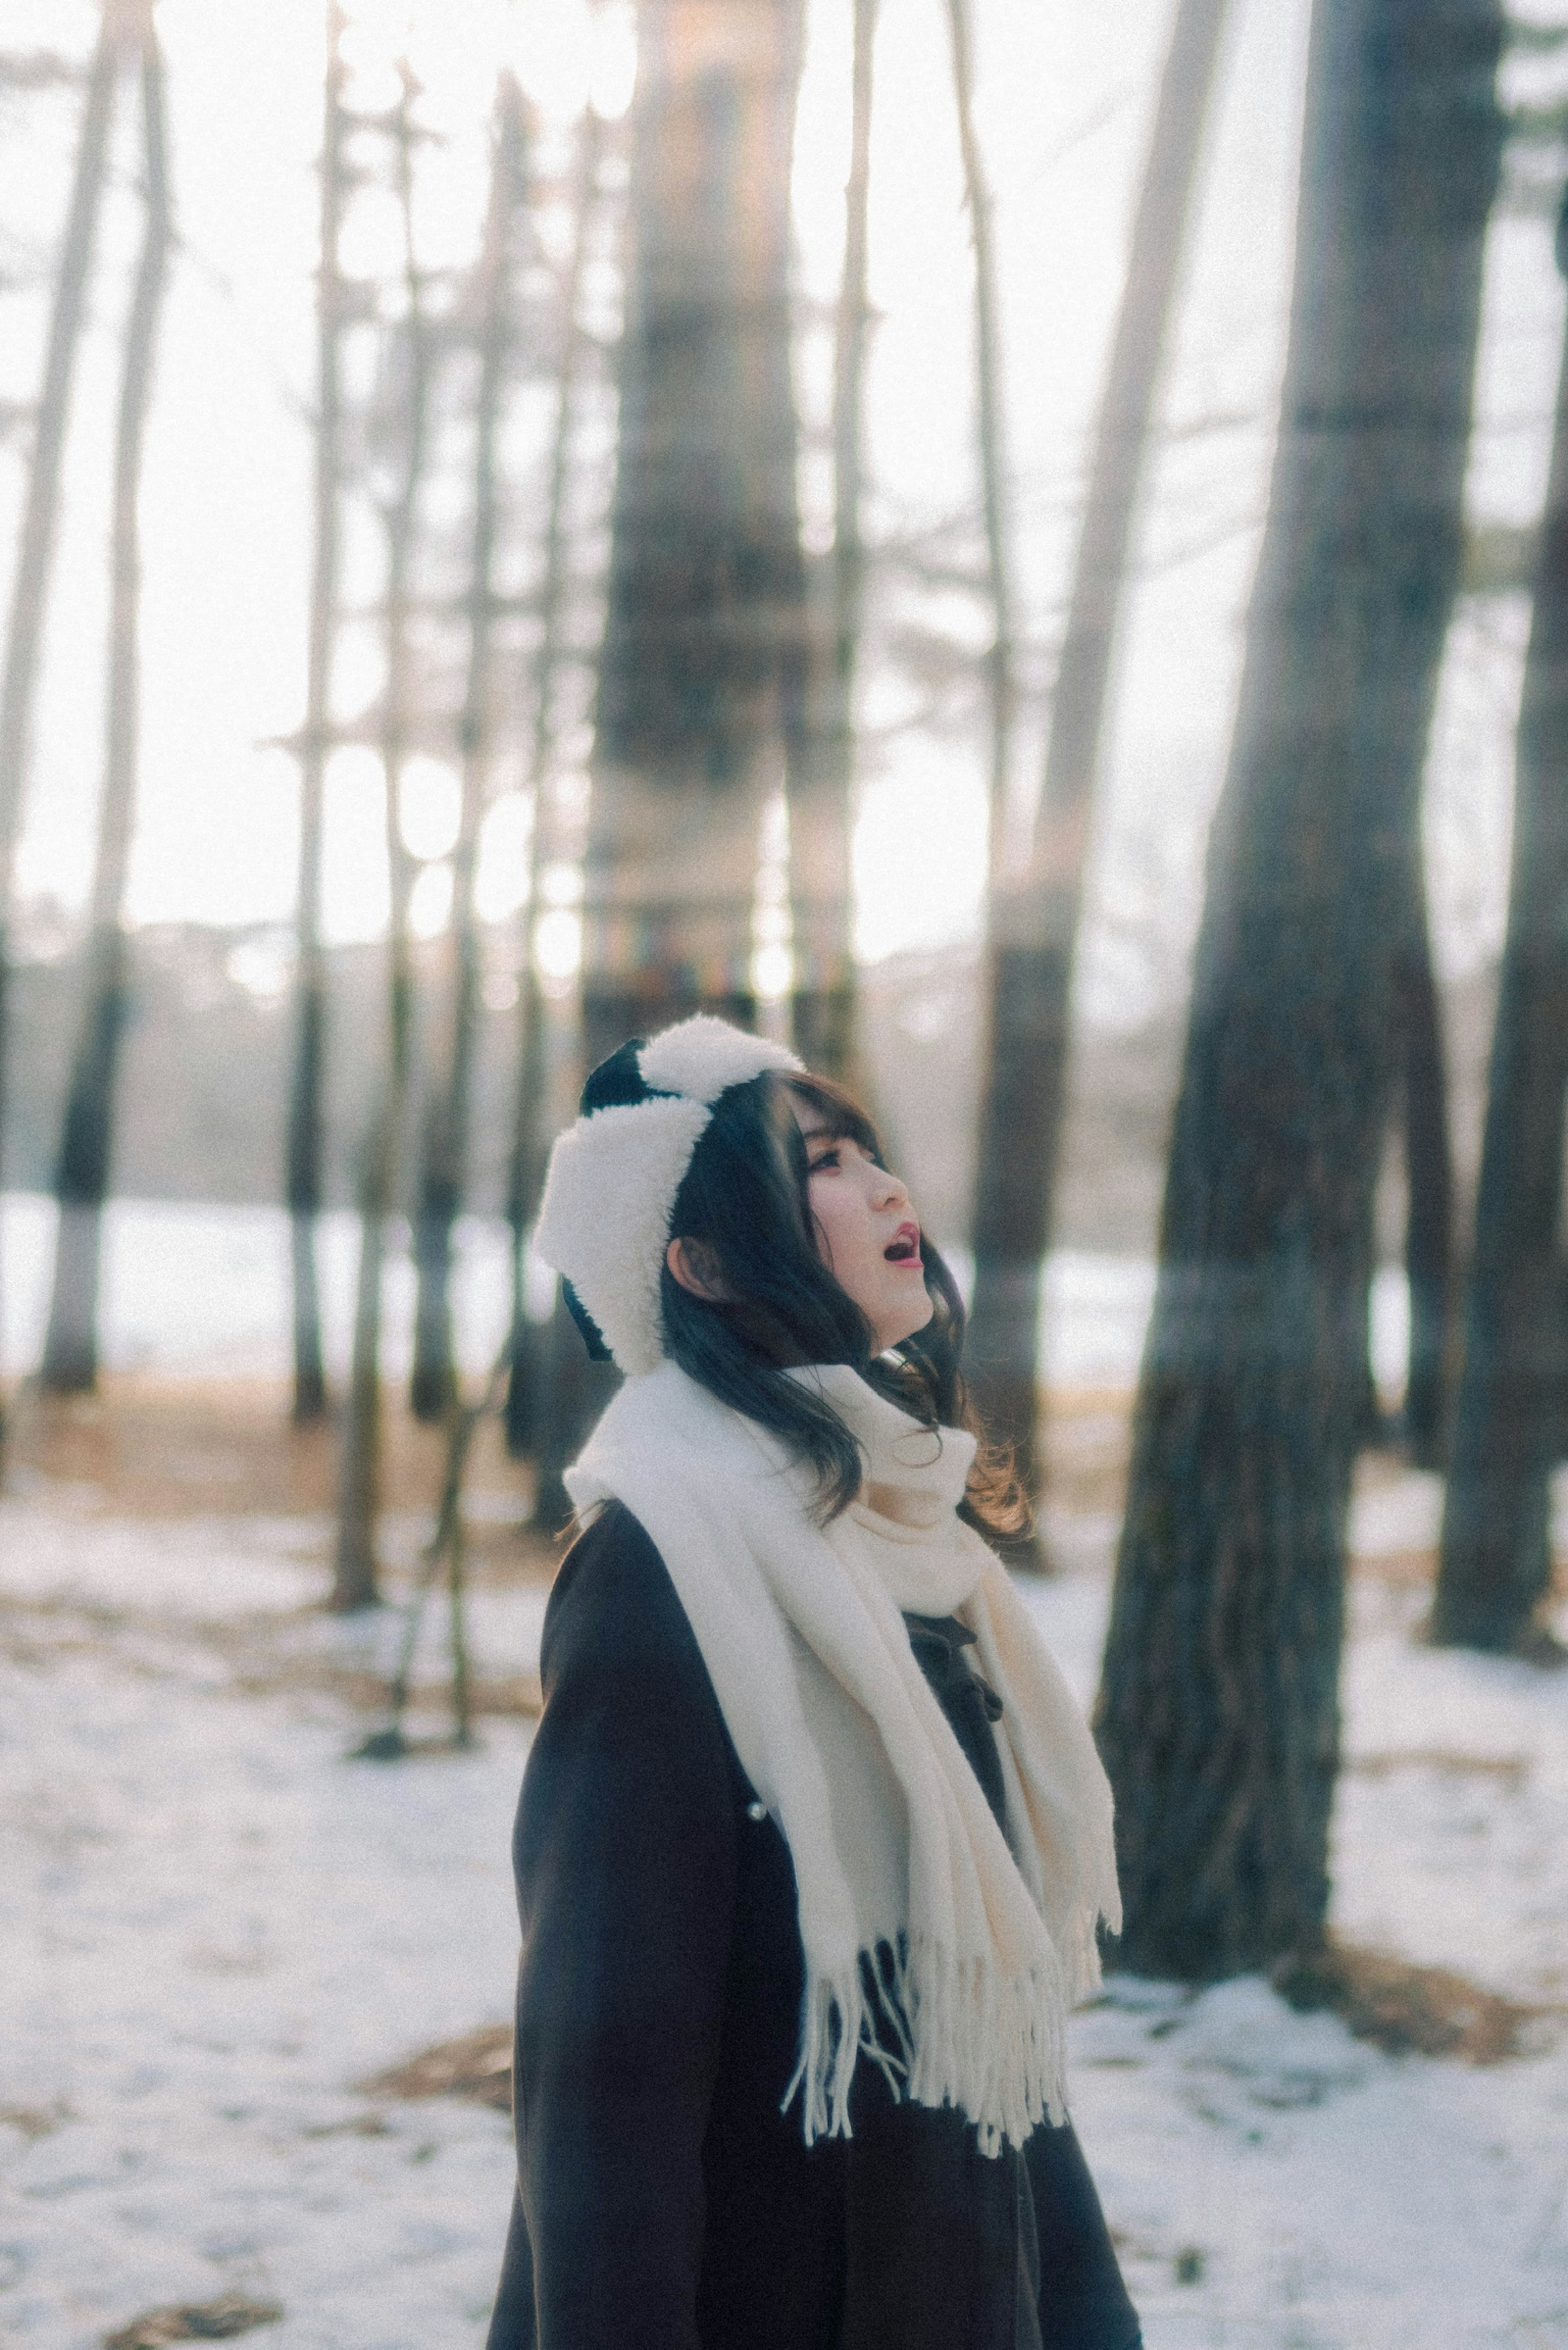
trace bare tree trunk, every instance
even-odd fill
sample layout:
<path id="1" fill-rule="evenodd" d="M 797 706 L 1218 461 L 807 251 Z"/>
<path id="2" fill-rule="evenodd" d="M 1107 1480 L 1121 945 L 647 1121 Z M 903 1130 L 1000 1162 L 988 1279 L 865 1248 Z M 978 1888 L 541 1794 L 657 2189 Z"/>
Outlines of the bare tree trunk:
<path id="1" fill-rule="evenodd" d="M 525 1314 L 524 1274 L 526 1236 L 537 1210 L 546 1156 L 546 1008 L 533 952 L 542 874 L 556 850 L 551 786 L 569 579 L 567 515 L 579 386 L 587 347 L 580 316 L 583 278 L 598 203 L 604 125 L 591 106 L 584 113 L 579 133 L 573 238 L 560 298 L 561 334 L 544 539 L 540 603 L 541 623 L 529 766 L 534 814 L 530 849 L 530 882 L 519 978 L 517 1076 L 507 1187 L 512 1274 L 511 1361 L 505 1400 L 506 1442 L 514 1458 L 535 1450 L 542 1424 L 537 1398 L 548 1370 L 547 1341 Z"/>
<path id="2" fill-rule="evenodd" d="M 1395 993 L 1418 839 L 1420 786 L 1438 671 L 1458 579 L 1484 237 L 1501 149 L 1494 82 L 1502 29 L 1498 0 L 1316 0 L 1311 46 L 1290 346 L 1268 526 L 1253 593 L 1236 733 L 1215 827 L 1162 1222 L 1160 1275 L 1135 1418 L 1134 1459 L 1096 1722 L 1116 1795 L 1128 1967 L 1199 1981 L 1314 1953 L 1328 1899 L 1328 1829 L 1337 1766 L 1345 1523 L 1364 1388 L 1374 1191 L 1397 1068 Z"/>
<path id="3" fill-rule="evenodd" d="M 802 38 L 802 0 L 643 0 L 628 203 L 634 244 L 622 360 L 621 423 L 586 884 L 583 995 L 586 1055 L 590 1065 L 625 1039 L 701 1007 L 750 1020 L 753 911 L 760 812 L 782 769 L 784 697 L 797 674 L 805 627 L 805 585 L 794 486 L 795 435 L 790 349 L 789 174 Z"/>
<path id="4" fill-rule="evenodd" d="M 514 78 L 507 72 L 498 87 L 491 198 L 481 265 L 480 371 L 475 405 L 475 442 L 466 679 L 461 722 L 462 807 L 456 847 L 448 990 L 450 1025 L 444 1061 L 429 1107 L 414 1235 L 418 1283 L 411 1404 L 421 1420 L 444 1418 L 455 1394 L 450 1295 L 452 1226 L 466 1195 L 472 1085 L 480 976 L 480 944 L 474 897 L 481 825 L 488 795 L 493 739 L 496 443 L 505 367 L 513 328 L 515 226 L 525 200 L 526 127 L 523 94 Z"/>
<path id="5" fill-rule="evenodd" d="M 327 1399 L 315 1238 L 322 1198 L 323 1110 L 327 1008 L 326 968 L 320 931 L 324 775 L 329 743 L 332 650 L 336 629 L 339 559 L 342 405 L 339 359 L 344 301 L 338 252 L 345 193 L 342 36 L 346 18 L 339 0 L 327 0 L 320 199 L 320 243 L 317 290 L 317 383 L 315 441 L 314 533 L 306 712 L 300 747 L 300 821 L 295 993 L 295 1040 L 286 1141 L 285 1187 L 291 1228 L 295 1422 L 304 1426 L 325 1416 Z"/>
<path id="6" fill-rule="evenodd" d="M 127 325 L 117 432 L 111 546 L 111 584 L 105 764 L 92 900 L 87 1014 L 72 1067 L 56 1178 L 59 1211 L 52 1296 L 42 1369 L 43 1386 L 57 1394 L 93 1388 L 98 1370 L 97 1328 L 102 1211 L 110 1175 L 119 1050 L 126 1015 L 124 900 L 135 810 L 139 733 L 140 485 L 156 342 L 171 236 L 162 67 L 149 0 L 124 19 L 127 48 L 140 55 L 144 130 L 145 234 Z"/>
<path id="7" fill-rule="evenodd" d="M 1549 1475 L 1557 1447 L 1568 1342 L 1559 1255 L 1568 1054 L 1568 341 L 1565 338 L 1519 729 L 1510 913 L 1495 1026 L 1460 1376 L 1431 1634 L 1438 1644 L 1546 1656 L 1555 1646 L 1540 1613 L 1552 1581 Z M 1558 228 L 1558 264 L 1568 275 L 1568 197 Z"/>
<path id="8" fill-rule="evenodd" d="M 57 271 L 9 615 L 0 697 L 0 1178 L 8 1114 L 10 941 L 16 847 L 58 513 L 61 463 L 69 413 L 71 390 L 101 198 L 121 50 L 119 0 L 107 0 L 89 73 L 79 133 L 71 195 Z"/>
<path id="9" fill-rule="evenodd" d="M 795 488 L 796 432 L 792 376 L 789 182 L 804 27 L 803 0 L 641 0 L 628 204 L 634 237 L 620 375 L 620 427 L 585 884 L 582 1013 L 584 1058 L 590 1066 L 628 1038 L 701 1009 L 751 1024 L 753 908 L 761 814 L 783 774 L 808 620 Z M 544 1507 L 607 1387 L 603 1372 L 585 1365 L 571 1410 L 566 1375 L 555 1376 L 537 1488 Z"/>
<path id="10" fill-rule="evenodd" d="M 1006 826 L 1015 707 L 1015 626 L 999 310 L 991 195 L 973 120 L 973 32 L 970 0 L 947 0 L 960 146 L 973 255 L 976 415 L 988 587 L 994 631 L 988 659 L 990 699 L 990 818 L 994 859 Z"/>
<path id="11" fill-rule="evenodd" d="M 1410 1326 L 1405 1419 L 1405 1440 L 1415 1466 L 1440 1469 L 1447 1459 L 1450 1341 L 1453 1320 L 1453 1172 L 1440 1007 L 1433 971 L 1424 874 L 1418 856 L 1412 874 L 1416 895 L 1410 940 L 1397 979 L 1400 1035 L 1403 1051 L 1403 1101 L 1408 1201 L 1406 1262 L 1409 1295 Z"/>
<path id="12" fill-rule="evenodd" d="M 790 886 L 794 967 L 792 1016 L 794 1046 L 808 1067 L 841 1080 L 850 1077 L 855 1059 L 855 980 L 851 853 L 854 813 L 855 685 L 864 602 L 866 562 L 862 531 L 865 378 L 868 351 L 868 200 L 874 54 L 879 0 L 855 0 L 851 157 L 846 190 L 846 242 L 836 327 L 833 425 L 835 526 L 830 567 L 830 640 L 825 651 L 814 642 L 808 650 L 805 741 L 794 741 L 786 766 L 790 837 Z"/>
<path id="13" fill-rule="evenodd" d="M 1084 863 L 1110 683 L 1111 661 L 1163 352 L 1166 346 L 1227 0 L 1179 0 L 1155 117 L 1096 433 L 1065 633 L 1056 679 L 1044 782 L 1027 864 L 1016 870 L 1006 855 L 1002 809 L 992 796 L 993 852 L 987 943 L 988 1029 L 973 1217 L 975 1285 L 967 1347 L 971 1380 L 988 1426 L 1012 1447 L 1020 1477 L 1032 1494 L 1040 1490 L 1036 1437 L 1042 1274 L 1052 1234 L 1065 1094 L 1070 987 L 1082 898 Z"/>
<path id="14" fill-rule="evenodd" d="M 403 461 L 398 495 L 387 516 L 388 558 L 386 587 L 387 671 L 380 743 L 385 782 L 385 832 L 389 886 L 386 1062 L 365 1150 L 359 1202 L 361 1229 L 349 1383 L 344 1416 L 332 1607 L 341 1613 L 377 1603 L 379 1596 L 376 1544 L 381 1435 L 380 1332 L 386 1223 L 397 1202 L 400 1155 L 411 1079 L 414 1036 L 414 980 L 408 920 L 414 866 L 400 837 L 400 788 L 410 733 L 411 575 L 418 507 L 428 442 L 431 360 L 422 272 L 417 264 L 413 206 L 411 80 L 405 67 L 403 93 L 394 127 L 399 192 L 404 222 L 406 297 L 406 389 L 402 417 Z"/>

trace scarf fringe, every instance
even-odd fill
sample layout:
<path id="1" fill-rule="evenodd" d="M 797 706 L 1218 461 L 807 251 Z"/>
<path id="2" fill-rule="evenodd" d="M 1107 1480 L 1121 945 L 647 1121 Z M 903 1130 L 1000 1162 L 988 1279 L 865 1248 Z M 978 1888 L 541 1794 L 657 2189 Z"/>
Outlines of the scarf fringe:
<path id="1" fill-rule="evenodd" d="M 897 1950 L 884 1942 L 841 1972 L 809 1976 L 805 1997 L 800 2054 L 780 2110 L 801 2095 L 805 2140 L 853 2135 L 848 2104 L 856 2061 L 862 2053 L 879 2066 L 895 2098 L 931 2107 L 954 2106 L 975 2125 L 981 2153 L 995 2158 L 1007 2144 L 1020 2148 L 1043 2121 L 1065 2122 L 1065 1987 L 1059 1964 L 1007 1976 L 985 1955 L 961 1959 L 933 1940 L 900 1938 Z"/>

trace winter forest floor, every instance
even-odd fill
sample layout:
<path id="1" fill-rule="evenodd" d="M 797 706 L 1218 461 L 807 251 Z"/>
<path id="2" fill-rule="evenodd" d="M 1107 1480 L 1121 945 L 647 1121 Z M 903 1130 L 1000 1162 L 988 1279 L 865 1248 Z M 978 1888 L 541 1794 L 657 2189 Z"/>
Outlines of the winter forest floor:
<path id="1" fill-rule="evenodd" d="M 431 2046 L 504 2022 L 516 1950 L 507 1838 L 529 1728 L 551 1553 L 517 1538 L 522 1482 L 486 1433 L 471 1479 L 482 1742 L 473 1753 L 441 1752 L 440 1621 L 431 1623 L 417 1726 L 431 1744 L 399 1765 L 353 1762 L 400 1627 L 394 1611 L 348 1622 L 325 1616 L 331 1447 L 286 1434 L 275 1388 L 121 1378 L 99 1404 L 23 1410 L 0 1538 L 0 2337 L 24 2350 L 88 2350 L 147 2311 L 233 2296 L 283 2313 L 256 2340 L 286 2350 L 479 2350 L 511 2194 L 507 2118 L 481 2101 L 394 2095 L 377 2076 Z M 1199 1993 L 1119 1978 L 1075 2022 L 1075 2110 L 1155 2350 L 1568 2350 L 1568 1677 L 1421 1647 L 1436 1523 L 1436 1483 L 1378 1456 L 1365 1462 L 1354 1523 L 1353 1630 L 1345 1671 L 1345 1755 L 1334 1834 L 1335 1930 L 1345 1942 L 1469 1979 L 1480 2017 L 1505 2013 L 1509 2030 L 1468 2037 L 1493 2064 L 1385 2053 L 1329 2012 L 1298 2013 L 1257 1979 Z M 1051 1579 L 1026 1586 L 1044 1632 L 1085 1700 L 1096 1675 L 1126 1452 L 1125 1397 L 1076 1389 L 1054 1399 Z M 400 1425 L 390 1446 L 387 1550 L 394 1596 L 418 1553 L 438 1440 Z"/>

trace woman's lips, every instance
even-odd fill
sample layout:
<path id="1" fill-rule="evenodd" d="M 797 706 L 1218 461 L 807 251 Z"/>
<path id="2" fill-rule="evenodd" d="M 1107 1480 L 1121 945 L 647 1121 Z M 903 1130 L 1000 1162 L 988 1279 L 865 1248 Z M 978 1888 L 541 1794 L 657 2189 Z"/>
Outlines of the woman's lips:
<path id="1" fill-rule="evenodd" d="M 921 1268 L 919 1226 L 911 1222 L 901 1225 L 893 1241 L 883 1253 L 887 1261 L 901 1267 L 915 1269 Z"/>

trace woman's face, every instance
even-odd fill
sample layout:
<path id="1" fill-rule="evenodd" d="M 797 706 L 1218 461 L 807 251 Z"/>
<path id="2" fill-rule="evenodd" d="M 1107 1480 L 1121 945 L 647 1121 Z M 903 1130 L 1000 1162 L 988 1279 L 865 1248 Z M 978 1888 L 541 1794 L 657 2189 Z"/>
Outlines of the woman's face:
<path id="1" fill-rule="evenodd" d="M 813 1104 L 795 1098 L 793 1104 L 809 1158 L 808 1201 L 819 1255 L 869 1323 L 877 1352 L 892 1347 L 926 1326 L 935 1310 L 924 1283 L 919 1229 L 905 1185 L 852 1139 L 832 1133 Z"/>

